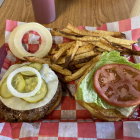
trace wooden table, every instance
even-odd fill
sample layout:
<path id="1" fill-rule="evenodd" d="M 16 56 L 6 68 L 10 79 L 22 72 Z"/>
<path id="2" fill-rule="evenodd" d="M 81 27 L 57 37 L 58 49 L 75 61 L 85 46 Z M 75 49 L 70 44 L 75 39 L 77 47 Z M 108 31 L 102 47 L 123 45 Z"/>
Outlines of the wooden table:
<path id="1" fill-rule="evenodd" d="M 51 27 L 62 27 L 66 26 L 68 22 L 69 22 L 75 25 L 80 25 L 97 26 L 101 25 L 103 23 L 115 21 L 127 18 L 134 16 L 139 15 L 140 11 L 139 4 L 140 6 L 140 0 L 56 0 L 56 6 L 57 18 L 54 22 L 44 26 Z M 35 20 L 32 7 L 31 0 L 5 0 L 4 4 L 1 6 L 0 11 L 0 44 L 1 46 L 4 42 L 4 36 L 5 20 L 8 19 L 16 20 L 21 21 L 28 22 L 35 21 Z"/>

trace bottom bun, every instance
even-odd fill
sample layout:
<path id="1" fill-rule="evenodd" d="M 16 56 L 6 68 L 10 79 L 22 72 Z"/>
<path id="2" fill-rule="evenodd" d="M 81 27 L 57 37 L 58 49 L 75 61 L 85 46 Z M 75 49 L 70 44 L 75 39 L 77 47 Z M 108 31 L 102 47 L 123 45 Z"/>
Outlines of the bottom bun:
<path id="1" fill-rule="evenodd" d="M 61 100 L 62 94 L 61 84 L 59 82 L 58 88 L 55 95 L 49 103 L 44 106 L 30 110 L 26 110 L 22 111 L 14 110 L 10 108 L 9 108 L 6 106 L 0 101 L 0 119 L 5 120 L 3 121 L 14 122 L 24 122 L 22 121 L 27 122 L 36 121 L 42 118 L 46 115 L 47 115 L 53 111 L 59 104 Z"/>
<path id="2" fill-rule="evenodd" d="M 118 111 L 114 109 L 105 109 L 99 106 L 96 106 L 98 105 L 91 103 L 93 104 L 88 103 L 78 100 L 77 101 L 78 103 L 90 112 L 92 116 L 102 120 L 109 121 L 118 121 L 124 119 L 122 118 L 127 118 L 127 117 L 123 115 Z"/>

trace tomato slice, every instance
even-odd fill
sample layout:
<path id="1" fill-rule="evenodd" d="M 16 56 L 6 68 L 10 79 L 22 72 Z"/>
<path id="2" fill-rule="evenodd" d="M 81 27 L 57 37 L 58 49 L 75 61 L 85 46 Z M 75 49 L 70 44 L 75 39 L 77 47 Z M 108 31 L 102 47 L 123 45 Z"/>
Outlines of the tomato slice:
<path id="1" fill-rule="evenodd" d="M 138 70 L 134 68 L 124 64 L 108 64 L 106 65 L 105 65 L 96 71 L 93 78 L 93 86 L 98 95 L 108 103 L 112 105 L 118 106 L 121 107 L 127 107 L 136 105 L 140 104 L 140 70 Z"/>

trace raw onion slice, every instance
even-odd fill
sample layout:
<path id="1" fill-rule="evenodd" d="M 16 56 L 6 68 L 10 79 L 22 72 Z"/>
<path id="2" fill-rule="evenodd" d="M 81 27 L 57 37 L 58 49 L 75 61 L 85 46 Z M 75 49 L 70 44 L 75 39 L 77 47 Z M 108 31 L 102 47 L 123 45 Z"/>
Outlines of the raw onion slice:
<path id="1" fill-rule="evenodd" d="M 29 67 L 23 67 L 19 68 L 14 71 L 10 73 L 7 79 L 7 85 L 8 89 L 11 93 L 12 94 L 17 97 L 21 98 L 34 96 L 40 89 L 42 84 L 42 79 L 40 74 L 36 69 Z M 38 83 L 36 87 L 33 91 L 26 93 L 22 93 L 17 91 L 12 85 L 12 80 L 15 75 L 20 72 L 25 72 L 26 71 L 30 71 L 36 74 L 38 79 Z"/>

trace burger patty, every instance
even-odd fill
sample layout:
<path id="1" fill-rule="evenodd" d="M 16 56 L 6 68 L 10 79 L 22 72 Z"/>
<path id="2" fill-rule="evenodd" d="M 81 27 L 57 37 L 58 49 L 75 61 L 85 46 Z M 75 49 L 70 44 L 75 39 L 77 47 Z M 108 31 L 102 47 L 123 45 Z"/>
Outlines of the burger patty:
<path id="1" fill-rule="evenodd" d="M 23 122 L 23 121 L 27 122 L 36 121 L 44 117 L 44 116 L 48 114 L 56 108 L 59 104 L 61 100 L 62 94 L 61 84 L 59 82 L 57 90 L 55 95 L 49 103 L 44 106 L 37 108 L 29 110 L 20 111 L 11 109 L 6 106 L 0 101 L 0 119 L 5 120 L 3 121 L 16 122 Z"/>

